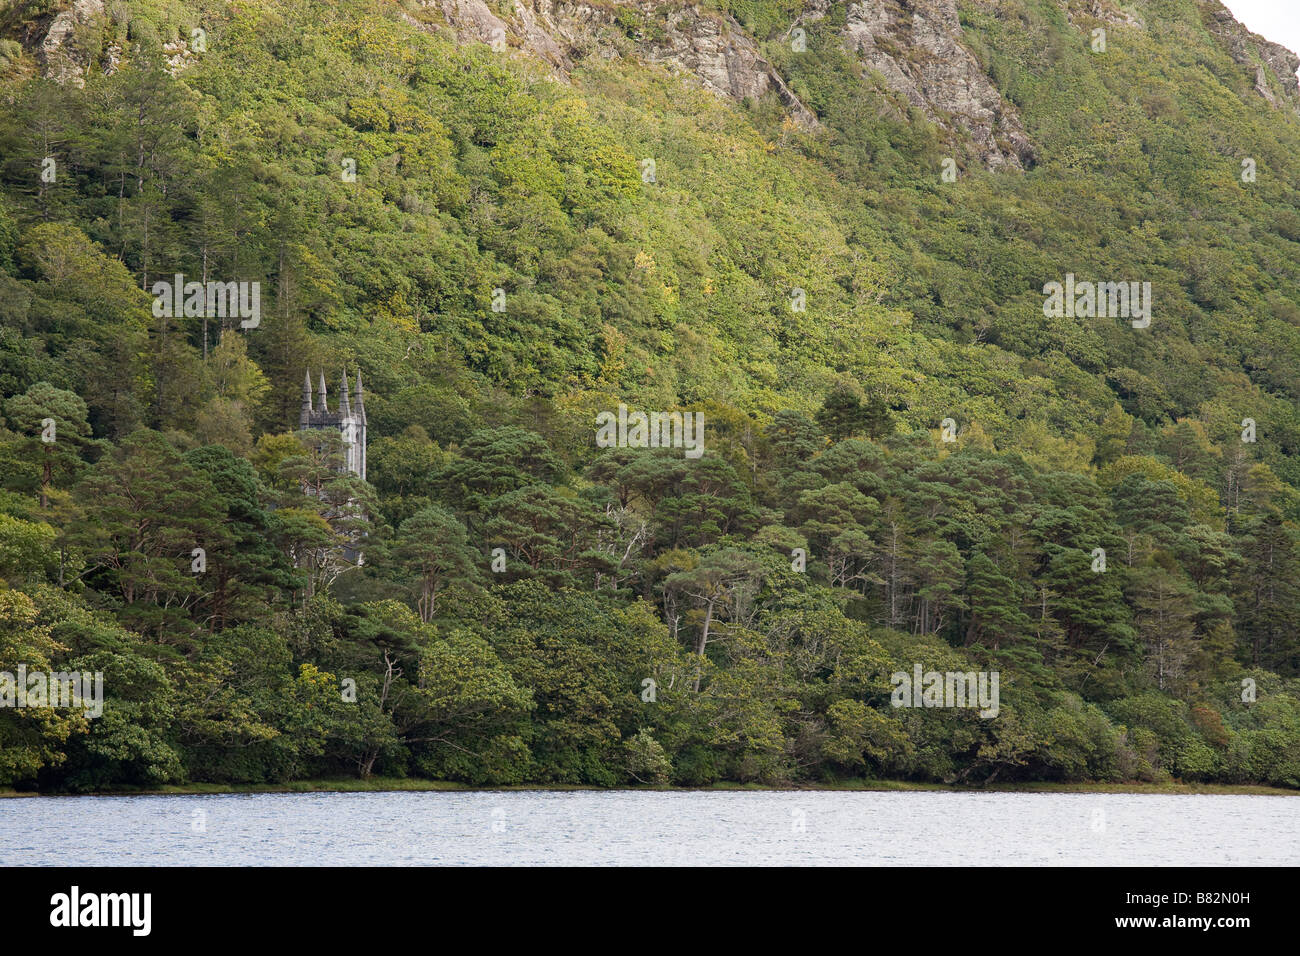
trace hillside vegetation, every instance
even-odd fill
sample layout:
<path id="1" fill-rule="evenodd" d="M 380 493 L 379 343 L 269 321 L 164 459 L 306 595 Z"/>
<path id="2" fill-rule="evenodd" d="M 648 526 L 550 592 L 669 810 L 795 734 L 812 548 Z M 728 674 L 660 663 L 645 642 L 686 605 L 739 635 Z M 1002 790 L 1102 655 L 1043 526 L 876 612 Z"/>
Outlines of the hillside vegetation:
<path id="1" fill-rule="evenodd" d="M 1300 104 L 1291 61 L 1222 18 L 1218 0 L 912 2 L 950 12 L 951 35 L 871 34 L 846 4 L 784 0 L 594 4 L 551 30 L 533 3 L 21 0 L 0 13 L 0 669 L 102 671 L 104 716 L 46 707 L 0 708 L 0 785 L 58 790 L 212 782 L 279 782 L 347 773 L 499 784 L 766 783 L 881 778 L 952 782 L 1182 780 L 1300 786 Z M 338 474 L 339 443 L 296 431 L 307 370 L 338 400 L 342 372 L 364 379 L 370 480 Z M 706 451 L 596 447 L 593 421 L 618 407 L 702 414 Z M 1000 712 L 891 706 L 891 674 L 924 670 L 1000 673 Z M 261 283 L 261 320 L 155 315 L 152 286 L 174 277 Z M 1045 315 L 1046 283 L 1077 281 L 1151 283 L 1151 321 Z M 721 34 L 750 68 L 727 92 L 699 51 Z M 960 90 L 934 82 L 966 63 Z M 483 10 L 476 28 L 443 8 Z"/>

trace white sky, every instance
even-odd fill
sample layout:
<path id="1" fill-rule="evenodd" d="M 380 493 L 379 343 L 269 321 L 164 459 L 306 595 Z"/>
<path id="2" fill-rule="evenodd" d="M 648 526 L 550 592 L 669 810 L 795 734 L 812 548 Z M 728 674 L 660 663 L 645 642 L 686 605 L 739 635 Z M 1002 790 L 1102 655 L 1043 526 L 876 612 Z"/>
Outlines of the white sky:
<path id="1" fill-rule="evenodd" d="M 1300 53 L 1300 0 L 1221 0 L 1238 20 L 1255 33 Z"/>

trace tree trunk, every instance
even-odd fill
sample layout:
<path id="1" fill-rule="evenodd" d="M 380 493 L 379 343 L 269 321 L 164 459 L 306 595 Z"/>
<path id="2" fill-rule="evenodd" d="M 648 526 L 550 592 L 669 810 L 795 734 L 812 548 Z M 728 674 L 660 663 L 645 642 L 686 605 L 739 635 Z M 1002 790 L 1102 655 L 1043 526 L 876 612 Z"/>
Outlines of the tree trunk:
<path id="1" fill-rule="evenodd" d="M 702 660 L 706 651 L 714 608 L 717 599 L 708 601 L 705 620 L 697 646 L 697 653 Z M 702 667 L 703 659 L 697 667 L 697 671 L 693 686 L 693 690 L 698 694 L 702 673 Z"/>

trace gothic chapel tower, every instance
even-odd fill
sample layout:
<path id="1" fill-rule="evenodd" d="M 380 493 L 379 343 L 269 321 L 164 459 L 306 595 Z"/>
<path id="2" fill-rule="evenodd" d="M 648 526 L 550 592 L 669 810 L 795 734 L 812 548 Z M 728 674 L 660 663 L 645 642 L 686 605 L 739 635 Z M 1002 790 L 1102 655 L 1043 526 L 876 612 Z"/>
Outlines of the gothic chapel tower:
<path id="1" fill-rule="evenodd" d="M 327 401 L 327 393 L 324 375 L 320 375 L 318 397 L 319 408 L 314 407 L 312 402 L 310 371 L 306 372 L 300 418 L 300 429 L 335 429 L 341 434 L 345 456 L 344 473 L 349 473 L 366 480 L 366 468 L 367 426 L 361 375 L 358 369 L 355 392 L 355 405 L 351 400 L 346 372 L 343 373 L 341 398 L 336 412 L 329 412 Z"/>

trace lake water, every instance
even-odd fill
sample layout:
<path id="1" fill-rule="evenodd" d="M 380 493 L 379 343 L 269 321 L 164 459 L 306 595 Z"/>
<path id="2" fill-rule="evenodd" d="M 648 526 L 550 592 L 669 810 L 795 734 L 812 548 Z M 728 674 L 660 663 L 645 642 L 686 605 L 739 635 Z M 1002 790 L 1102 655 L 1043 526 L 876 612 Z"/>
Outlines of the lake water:
<path id="1" fill-rule="evenodd" d="M 817 865 L 1300 865 L 1300 798 L 1264 796 L 898 792 L 730 792 L 515 791 L 200 795 L 192 796 L 0 798 L 0 865 L 55 863 L 85 865 Z"/>

